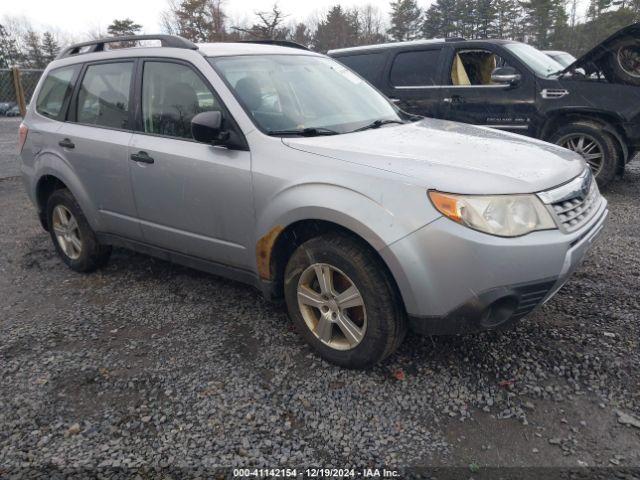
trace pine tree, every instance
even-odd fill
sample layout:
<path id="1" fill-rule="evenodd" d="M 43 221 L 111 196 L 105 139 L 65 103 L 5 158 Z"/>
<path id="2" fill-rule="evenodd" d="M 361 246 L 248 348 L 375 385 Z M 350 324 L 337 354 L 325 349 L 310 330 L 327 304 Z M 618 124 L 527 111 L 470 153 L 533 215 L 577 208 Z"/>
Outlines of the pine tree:
<path id="1" fill-rule="evenodd" d="M 0 24 L 0 68 L 8 68 L 20 64 L 23 56 L 19 50 L 17 40 L 9 31 L 6 27 Z"/>
<path id="2" fill-rule="evenodd" d="M 551 36 L 553 32 L 554 22 L 554 14 L 557 10 L 558 0 L 528 0 L 521 3 L 525 13 L 526 25 L 529 43 L 531 43 L 539 49 L 548 49 L 551 45 Z"/>
<path id="3" fill-rule="evenodd" d="M 419 37 L 421 32 L 422 12 L 415 0 L 397 0 L 390 3 L 391 9 L 390 18 L 391 28 L 387 31 L 393 40 L 400 41 L 411 40 Z"/>
<path id="4" fill-rule="evenodd" d="M 142 25 L 136 23 L 132 20 L 128 18 L 122 20 L 114 19 L 112 23 L 107 27 L 107 31 L 109 35 L 114 37 L 121 36 L 132 36 L 137 34 L 142 30 Z"/>
<path id="5" fill-rule="evenodd" d="M 195 42 L 204 42 L 223 41 L 227 35 L 225 24 L 226 16 L 223 9 L 221 0 L 169 0 L 169 10 L 162 12 L 161 19 L 164 30 L 168 33 L 179 35 Z"/>
<path id="6" fill-rule="evenodd" d="M 474 14 L 475 24 L 475 38 L 492 38 L 495 34 L 495 30 L 497 14 L 496 4 L 495 0 L 476 0 Z"/>
<path id="7" fill-rule="evenodd" d="M 314 40 L 314 48 L 319 51 L 325 52 L 330 49 L 346 47 L 355 45 L 357 28 L 352 23 L 353 18 L 339 5 L 335 5 L 330 9 L 325 18 L 318 24 Z"/>
<path id="8" fill-rule="evenodd" d="M 313 39 L 313 32 L 309 29 L 305 23 L 297 23 L 292 29 L 289 39 L 294 42 L 307 47 L 311 46 Z"/>
<path id="9" fill-rule="evenodd" d="M 434 38 L 439 37 L 444 38 L 448 38 L 461 35 L 459 29 L 461 21 L 459 12 L 461 3 L 464 9 L 464 2 L 458 2 L 455 0 L 436 0 L 425 13 L 425 18 L 422 27 L 422 33 L 425 38 Z"/>
<path id="10" fill-rule="evenodd" d="M 44 32 L 42 39 L 42 50 L 45 62 L 48 63 L 54 60 L 58 54 L 60 50 L 60 48 L 55 38 L 52 33 L 48 32 Z"/>
<path id="11" fill-rule="evenodd" d="M 44 68 L 47 64 L 44 55 L 39 34 L 33 30 L 29 30 L 26 34 L 24 41 L 26 49 L 26 53 L 25 64 L 30 68 Z"/>

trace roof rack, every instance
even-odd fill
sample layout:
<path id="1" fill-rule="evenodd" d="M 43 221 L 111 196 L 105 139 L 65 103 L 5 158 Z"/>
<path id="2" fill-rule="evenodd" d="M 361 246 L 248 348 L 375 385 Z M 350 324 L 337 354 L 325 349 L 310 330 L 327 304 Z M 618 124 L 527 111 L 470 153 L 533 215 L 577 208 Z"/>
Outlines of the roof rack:
<path id="1" fill-rule="evenodd" d="M 239 43 L 246 43 L 263 44 L 280 46 L 300 49 L 304 50 L 308 50 L 310 49 L 298 43 L 292 41 L 282 40 L 258 39 L 260 40 L 244 40 Z"/>
<path id="2" fill-rule="evenodd" d="M 445 42 L 454 42 L 461 41 L 465 41 L 467 40 L 463 37 L 448 37 L 450 38 L 445 38 Z"/>
<path id="3" fill-rule="evenodd" d="M 136 35 L 130 36 L 110 37 L 74 44 L 62 50 L 56 59 L 64 58 L 80 54 L 99 52 L 104 51 L 106 43 L 127 42 L 146 40 L 159 40 L 162 47 L 181 48 L 186 49 L 197 50 L 198 48 L 196 44 L 180 36 L 170 35 L 159 34 L 155 35 Z"/>

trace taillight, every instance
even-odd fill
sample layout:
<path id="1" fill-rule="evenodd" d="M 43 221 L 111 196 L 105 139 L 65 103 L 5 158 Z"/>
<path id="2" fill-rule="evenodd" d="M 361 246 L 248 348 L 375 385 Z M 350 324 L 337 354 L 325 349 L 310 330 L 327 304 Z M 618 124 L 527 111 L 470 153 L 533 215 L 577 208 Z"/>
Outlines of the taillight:
<path id="1" fill-rule="evenodd" d="M 28 127 L 23 123 L 21 123 L 19 127 L 19 137 L 17 149 L 18 154 L 20 154 L 21 153 L 27 138 L 28 131 Z"/>

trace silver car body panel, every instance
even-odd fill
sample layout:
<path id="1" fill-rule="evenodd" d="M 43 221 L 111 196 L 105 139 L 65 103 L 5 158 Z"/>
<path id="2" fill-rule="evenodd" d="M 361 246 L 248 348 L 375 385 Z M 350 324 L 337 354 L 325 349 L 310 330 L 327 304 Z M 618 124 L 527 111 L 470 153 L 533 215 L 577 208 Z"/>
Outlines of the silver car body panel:
<path id="1" fill-rule="evenodd" d="M 411 124 L 340 135 L 312 138 L 267 136 L 258 129 L 204 56 L 276 54 L 289 55 L 318 55 L 310 52 L 274 46 L 245 44 L 203 44 L 198 51 L 169 48 L 141 48 L 85 54 L 55 61 L 48 69 L 76 63 L 119 58 L 162 57 L 187 61 L 202 73 L 215 90 L 246 138 L 250 151 L 236 151 L 189 141 L 54 121 L 37 114 L 32 104 L 24 121 L 30 132 L 21 155 L 23 177 L 31 199 L 37 203 L 37 185 L 42 176 L 55 175 L 73 192 L 94 231 L 118 236 L 242 270 L 260 285 L 256 245 L 268 234 L 303 220 L 325 220 L 351 230 L 379 252 L 396 281 L 408 313 L 415 316 L 442 315 L 486 288 L 552 277 L 560 280 L 578 264 L 588 244 L 606 217 L 606 201 L 602 200 L 595 216 L 580 229 L 569 234 L 556 230 L 536 232 L 517 238 L 500 238 L 468 229 L 441 216 L 427 198 L 428 189 L 470 194 L 534 193 L 552 189 L 577 177 L 586 167 L 580 156 L 551 144 L 486 128 L 428 119 Z M 129 154 L 144 150 L 156 160 L 152 166 L 130 161 Z M 57 145 L 66 136 L 79 145 L 73 154 Z"/>

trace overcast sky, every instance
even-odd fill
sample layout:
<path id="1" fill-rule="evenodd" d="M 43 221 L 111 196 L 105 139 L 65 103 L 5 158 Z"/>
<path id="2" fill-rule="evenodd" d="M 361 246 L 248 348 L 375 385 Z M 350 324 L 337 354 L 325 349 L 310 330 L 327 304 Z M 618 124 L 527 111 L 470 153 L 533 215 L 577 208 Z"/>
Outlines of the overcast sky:
<path id="1" fill-rule="evenodd" d="M 0 16 L 23 16 L 31 20 L 34 26 L 45 29 L 61 30 L 80 35 L 100 27 L 104 31 L 114 18 L 130 18 L 143 25 L 145 33 L 157 33 L 160 28 L 159 17 L 162 10 L 166 9 L 166 0 L 108 0 L 104 1 L 88 0 L 0 0 Z M 385 15 L 389 5 L 389 0 L 278 0 L 278 4 L 283 11 L 289 15 L 288 19 L 304 20 L 317 10 L 321 11 L 337 3 L 347 6 L 362 5 L 369 3 L 378 6 Z M 238 21 L 243 19 L 250 20 L 254 11 L 270 10 L 274 0 L 227 0 L 222 4 L 231 20 Z M 431 1 L 425 0 L 420 3 L 424 6 Z"/>

